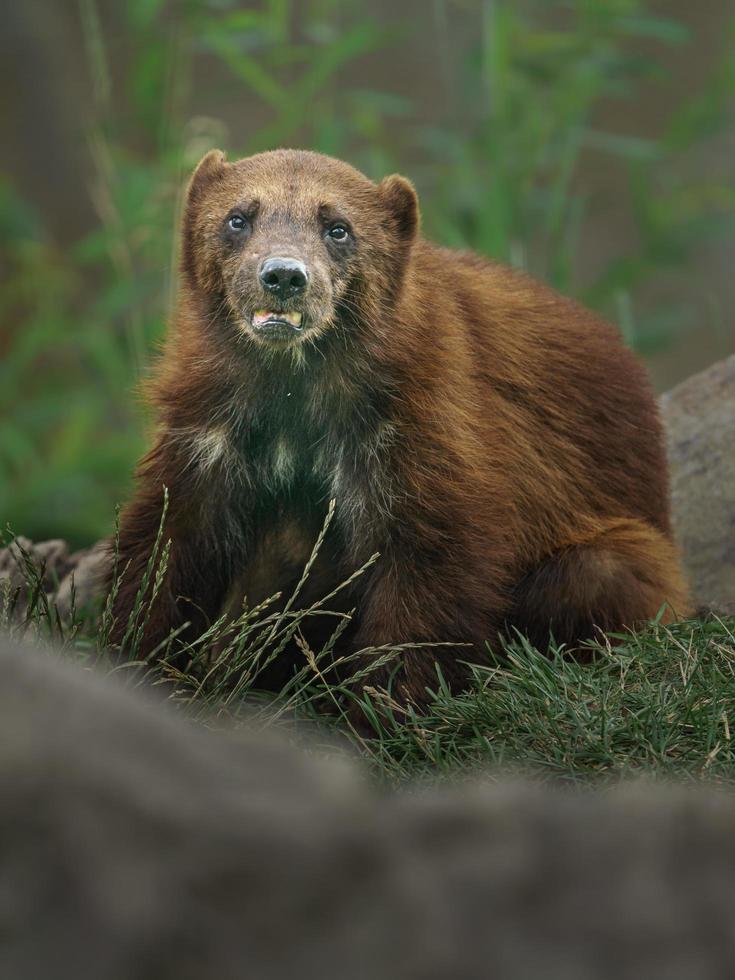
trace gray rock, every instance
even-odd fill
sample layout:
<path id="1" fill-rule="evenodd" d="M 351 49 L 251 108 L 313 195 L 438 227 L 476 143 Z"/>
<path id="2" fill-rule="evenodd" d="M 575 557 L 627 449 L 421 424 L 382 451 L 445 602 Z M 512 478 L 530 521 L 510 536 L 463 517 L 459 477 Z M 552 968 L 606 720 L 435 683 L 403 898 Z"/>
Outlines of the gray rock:
<path id="1" fill-rule="evenodd" d="M 73 585 L 75 603 L 78 608 L 87 604 L 100 596 L 104 588 L 105 576 L 111 566 L 112 559 L 108 542 L 101 541 L 89 549 L 77 552 L 69 557 L 70 569 L 60 583 L 55 596 L 55 602 L 60 614 L 64 617 L 70 615 Z"/>
<path id="2" fill-rule="evenodd" d="M 0 976 L 14 980 L 195 980 L 264 980 L 354 978 L 358 980 L 525 980 L 542 977 L 546 980 L 715 980 L 735 976 L 735 797 L 714 790 L 639 785 L 603 793 L 559 791 L 503 777 L 419 792 L 379 793 L 353 767 L 253 733 L 218 735 L 187 723 L 163 705 L 34 649 L 14 649 L 0 639 Z"/>
<path id="3" fill-rule="evenodd" d="M 9 578 L 12 589 L 21 586 L 25 583 L 24 566 L 29 563 L 42 574 L 44 587 L 51 593 L 70 569 L 68 544 L 59 538 L 36 543 L 22 536 L 18 536 L 8 547 L 0 550 L 0 577 Z"/>
<path id="4" fill-rule="evenodd" d="M 698 605 L 720 613 L 735 614 L 735 355 L 686 380 L 661 398 L 661 407 L 668 438 L 674 524 L 695 601 Z"/>
<path id="5" fill-rule="evenodd" d="M 70 616 L 73 584 L 75 604 L 79 610 L 99 597 L 103 590 L 104 575 L 112 563 L 107 541 L 99 542 L 91 548 L 70 553 L 68 544 L 62 540 L 56 539 L 36 543 L 19 535 L 9 546 L 0 550 L 0 586 L 4 584 L 12 596 L 19 589 L 20 594 L 15 605 L 14 619 L 19 620 L 25 616 L 27 608 L 28 580 L 27 564 L 32 565 L 41 576 L 44 590 L 63 618 Z"/>

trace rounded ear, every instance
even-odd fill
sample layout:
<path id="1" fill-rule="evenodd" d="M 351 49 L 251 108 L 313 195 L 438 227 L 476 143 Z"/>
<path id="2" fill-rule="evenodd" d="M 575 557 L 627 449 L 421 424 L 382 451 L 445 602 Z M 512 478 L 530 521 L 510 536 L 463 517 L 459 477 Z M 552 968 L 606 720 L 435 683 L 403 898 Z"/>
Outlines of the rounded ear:
<path id="1" fill-rule="evenodd" d="M 200 192 L 214 179 L 221 175 L 227 166 L 224 152 L 218 149 L 214 149 L 206 153 L 195 169 L 190 181 L 188 189 L 188 196 L 196 195 Z"/>
<path id="2" fill-rule="evenodd" d="M 419 225 L 419 209 L 418 196 L 412 183 L 406 178 L 396 173 L 383 179 L 378 186 L 381 196 L 394 220 L 394 224 L 402 240 L 411 242 L 416 236 Z"/>
<path id="3" fill-rule="evenodd" d="M 198 205 L 202 194 L 209 185 L 223 174 L 227 166 L 224 153 L 220 150 L 216 149 L 210 151 L 200 160 L 188 184 L 182 218 L 181 268 L 193 283 L 197 283 L 205 250 L 196 241 L 200 233 L 199 229 L 202 209 Z"/>

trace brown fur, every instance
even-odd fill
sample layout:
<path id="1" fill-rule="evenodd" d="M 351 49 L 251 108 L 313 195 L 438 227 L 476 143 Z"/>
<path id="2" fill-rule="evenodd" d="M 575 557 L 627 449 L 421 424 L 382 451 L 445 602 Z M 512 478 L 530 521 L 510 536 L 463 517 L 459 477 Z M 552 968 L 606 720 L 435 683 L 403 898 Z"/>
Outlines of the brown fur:
<path id="1" fill-rule="evenodd" d="M 419 237 L 416 193 L 405 178 L 391 176 L 377 186 L 343 162 L 310 153 L 284 149 L 228 164 L 217 150 L 204 157 L 191 182 L 183 229 L 181 286 L 178 310 L 152 392 L 162 425 L 156 443 L 140 465 L 138 494 L 122 516 L 121 559 L 131 564 L 115 604 L 119 640 L 159 523 L 163 483 L 171 490 L 167 533 L 173 540 L 171 572 L 147 630 L 147 650 L 188 619 L 192 636 L 217 615 L 235 580 L 251 571 L 263 590 L 273 593 L 290 576 L 260 559 L 257 573 L 249 566 L 284 525 L 301 561 L 304 537 L 314 539 L 333 496 L 337 510 L 327 549 L 326 579 L 335 584 L 378 550 L 382 557 L 349 598 L 359 608 L 354 641 L 358 646 L 411 641 L 471 641 L 478 662 L 502 631 L 515 626 L 543 646 L 550 636 L 572 645 L 601 627 L 617 631 L 655 616 L 665 602 L 679 615 L 689 608 L 671 536 L 665 456 L 655 401 L 643 368 L 622 344 L 615 329 L 526 275 L 474 255 L 441 249 Z M 256 271 L 268 255 L 297 256 L 311 273 L 307 293 L 278 307 L 305 313 L 304 330 L 290 342 L 267 344 L 249 324 L 253 311 L 269 305 Z M 418 701 L 435 679 L 434 654 L 418 649 L 405 655 L 396 685 Z M 464 650 L 440 658 L 449 681 L 461 681 Z M 350 226 L 350 241 L 337 247 L 323 232 L 335 220 Z M 234 237 L 225 224 L 234 207 L 249 220 L 249 234 Z"/>

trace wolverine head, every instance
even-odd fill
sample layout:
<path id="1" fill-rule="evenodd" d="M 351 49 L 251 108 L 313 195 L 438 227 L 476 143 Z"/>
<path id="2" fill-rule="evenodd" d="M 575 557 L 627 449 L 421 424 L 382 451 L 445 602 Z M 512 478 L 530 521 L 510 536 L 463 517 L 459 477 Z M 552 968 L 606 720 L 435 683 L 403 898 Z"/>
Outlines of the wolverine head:
<path id="1" fill-rule="evenodd" d="M 346 332 L 386 314 L 399 291 L 407 259 L 418 228 L 418 201 L 411 183 L 399 175 L 388 177 L 377 185 L 351 166 L 335 159 L 306 151 L 278 150 L 227 163 L 222 152 L 214 149 L 201 160 L 190 182 L 183 225 L 182 270 L 188 285 L 202 295 L 209 307 L 209 329 L 230 329 L 236 337 L 275 351 L 314 341 L 338 327 Z"/>

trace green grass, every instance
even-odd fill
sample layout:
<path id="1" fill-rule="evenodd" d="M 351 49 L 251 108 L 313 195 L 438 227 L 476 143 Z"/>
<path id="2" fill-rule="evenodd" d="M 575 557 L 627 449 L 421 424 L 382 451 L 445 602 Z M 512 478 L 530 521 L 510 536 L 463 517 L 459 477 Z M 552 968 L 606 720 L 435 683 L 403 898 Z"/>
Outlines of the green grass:
<path id="1" fill-rule="evenodd" d="M 349 618 L 329 611 L 335 592 L 304 608 L 298 598 L 311 566 L 307 564 L 301 583 L 282 608 L 275 608 L 275 598 L 244 611 L 235 621 L 219 620 L 173 664 L 171 639 L 143 660 L 139 657 L 140 639 L 165 571 L 169 546 L 159 539 L 124 640 L 126 663 L 118 663 L 109 655 L 110 602 L 95 610 L 74 610 L 69 622 L 61 620 L 40 586 L 43 570 L 26 561 L 24 589 L 0 592 L 0 626 L 19 637 L 29 635 L 53 640 L 60 656 L 113 673 L 132 686 L 163 685 L 171 702 L 198 722 L 211 726 L 246 723 L 315 735 L 339 734 L 365 759 L 379 781 L 457 779 L 480 767 L 532 771 L 537 777 L 572 782 L 610 782 L 631 774 L 735 784 L 735 618 L 685 621 L 668 627 L 655 623 L 634 634 L 604 637 L 591 646 L 590 662 L 579 663 L 558 648 L 543 656 L 520 637 L 498 652 L 492 667 L 471 667 L 471 681 L 463 694 L 450 694 L 439 673 L 425 709 L 397 706 L 389 691 L 371 687 L 371 670 L 400 656 L 402 646 L 369 649 L 372 667 L 358 670 L 356 656 L 341 649 L 340 640 Z M 258 684 L 263 672 L 291 641 L 304 651 L 304 662 L 278 692 L 264 692 Z M 303 625 L 314 616 L 333 616 L 334 630 L 330 642 L 321 651 L 310 651 L 303 638 Z M 351 724 L 358 701 L 375 730 L 370 738 Z M 365 682 L 365 692 L 358 698 L 352 686 L 356 679 Z M 19 616 L 23 598 L 29 600 L 26 614 Z M 342 680 L 334 680 L 334 669 L 339 667 Z"/>

